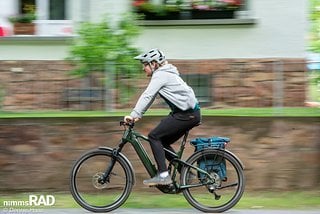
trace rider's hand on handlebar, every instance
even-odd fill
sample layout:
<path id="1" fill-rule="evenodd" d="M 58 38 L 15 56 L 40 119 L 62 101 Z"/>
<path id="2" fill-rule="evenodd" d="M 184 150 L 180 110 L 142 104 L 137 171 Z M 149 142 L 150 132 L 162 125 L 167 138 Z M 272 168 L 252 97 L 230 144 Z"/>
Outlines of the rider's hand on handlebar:
<path id="1" fill-rule="evenodd" d="M 130 116 L 126 116 L 125 115 L 124 120 L 126 123 L 131 122 L 136 122 L 140 119 L 138 118 L 134 118 Z"/>

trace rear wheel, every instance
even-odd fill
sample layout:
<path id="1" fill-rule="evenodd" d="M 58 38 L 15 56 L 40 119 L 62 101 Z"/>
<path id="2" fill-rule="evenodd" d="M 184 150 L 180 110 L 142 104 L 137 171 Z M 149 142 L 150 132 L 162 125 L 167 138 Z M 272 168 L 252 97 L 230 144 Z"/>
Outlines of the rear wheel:
<path id="1" fill-rule="evenodd" d="M 131 166 L 127 161 L 119 155 L 116 160 L 111 172 L 107 178 L 103 180 L 104 173 L 112 161 L 112 150 L 97 149 L 89 152 L 83 155 L 73 166 L 70 179 L 70 187 L 72 195 L 77 203 L 84 208 L 93 212 L 109 212 L 121 206 L 127 199 L 132 189 L 134 175 Z"/>
<path id="2" fill-rule="evenodd" d="M 191 167 L 187 166 L 184 167 L 181 174 L 181 185 L 190 185 L 190 187 L 183 190 L 184 197 L 195 208 L 203 212 L 223 212 L 232 208 L 241 199 L 245 186 L 245 179 L 242 167 L 237 159 L 231 154 L 222 150 L 210 149 L 206 149 L 195 153 L 186 161 L 195 167 L 201 168 L 208 172 L 210 177 L 202 173 Z M 221 163 L 226 165 L 226 176 L 218 169 Z"/>

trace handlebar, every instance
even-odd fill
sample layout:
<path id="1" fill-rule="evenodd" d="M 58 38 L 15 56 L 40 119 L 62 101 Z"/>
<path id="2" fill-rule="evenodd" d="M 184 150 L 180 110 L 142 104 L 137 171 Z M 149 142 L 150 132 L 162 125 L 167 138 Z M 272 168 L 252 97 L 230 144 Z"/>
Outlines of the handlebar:
<path id="1" fill-rule="evenodd" d="M 133 128 L 135 124 L 135 122 L 133 121 L 125 122 L 127 121 L 120 121 L 120 126 L 127 126 L 131 128 Z"/>

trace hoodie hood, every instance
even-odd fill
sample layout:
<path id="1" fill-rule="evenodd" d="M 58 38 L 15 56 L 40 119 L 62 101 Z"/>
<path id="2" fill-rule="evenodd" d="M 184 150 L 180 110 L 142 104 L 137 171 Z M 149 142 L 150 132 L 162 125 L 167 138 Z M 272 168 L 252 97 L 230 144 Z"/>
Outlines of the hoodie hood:
<path id="1" fill-rule="evenodd" d="M 151 79 L 148 86 L 139 99 L 135 107 L 131 113 L 131 117 L 136 118 L 141 118 L 142 116 L 151 105 L 155 99 L 158 94 L 164 99 L 169 106 L 173 112 L 185 111 L 187 110 L 194 109 L 198 102 L 195 96 L 194 92 L 191 87 L 187 85 L 180 76 L 178 70 L 174 65 L 170 64 L 165 64 L 153 72 Z"/>
<path id="2" fill-rule="evenodd" d="M 178 70 L 174 65 L 170 64 L 166 64 L 162 66 L 155 71 L 154 72 L 154 73 L 159 72 L 166 72 L 175 74 L 179 76 L 180 75 Z"/>

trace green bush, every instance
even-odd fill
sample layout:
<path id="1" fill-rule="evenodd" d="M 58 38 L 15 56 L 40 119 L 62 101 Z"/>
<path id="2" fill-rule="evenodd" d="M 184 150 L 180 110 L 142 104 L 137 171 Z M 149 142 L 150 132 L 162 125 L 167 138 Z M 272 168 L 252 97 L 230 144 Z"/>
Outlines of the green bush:
<path id="1" fill-rule="evenodd" d="M 129 79 L 135 78 L 136 74 L 141 73 L 141 64 L 132 58 L 140 53 L 138 49 L 132 46 L 132 42 L 135 37 L 139 35 L 140 29 L 136 22 L 138 18 L 133 14 L 129 13 L 123 15 L 121 20 L 115 24 L 109 18 L 104 18 L 101 22 L 95 23 L 86 22 L 82 23 L 77 31 L 77 35 L 73 41 L 70 50 L 68 60 L 75 64 L 76 68 L 72 72 L 72 74 L 81 77 L 85 77 L 88 79 L 93 72 L 105 72 L 104 82 L 107 89 L 117 89 L 118 97 L 117 95 L 118 102 L 123 103 L 129 100 L 131 96 L 135 91 L 135 84 L 129 84 L 128 78 Z M 109 101 L 115 99 L 109 90 Z M 88 81 L 84 81 L 86 85 L 84 86 L 88 88 Z"/>
<path id="2" fill-rule="evenodd" d="M 77 35 L 73 41 L 67 60 L 71 61 L 77 65 L 77 69 L 73 70 L 73 74 L 83 77 L 88 75 L 92 72 L 100 71 L 101 72 L 105 71 L 107 62 L 117 65 L 115 71 L 123 74 L 132 73 L 142 69 L 137 69 L 140 65 L 132 59 L 141 51 L 131 46 L 132 40 L 139 34 L 140 30 L 136 22 L 136 17 L 132 14 L 125 14 L 122 20 L 119 21 L 116 26 L 113 26 L 110 19 L 106 18 L 98 23 L 94 23 L 86 22 L 82 23 L 77 31 Z"/>

